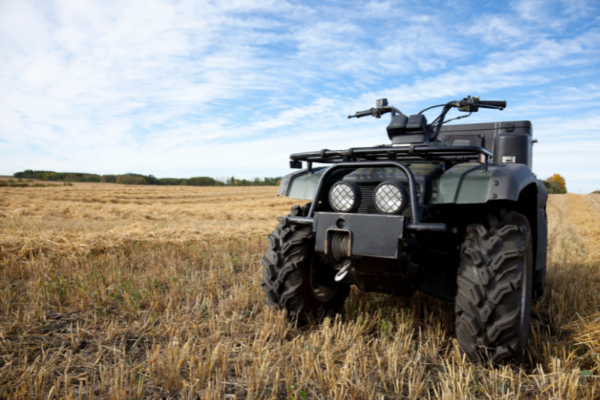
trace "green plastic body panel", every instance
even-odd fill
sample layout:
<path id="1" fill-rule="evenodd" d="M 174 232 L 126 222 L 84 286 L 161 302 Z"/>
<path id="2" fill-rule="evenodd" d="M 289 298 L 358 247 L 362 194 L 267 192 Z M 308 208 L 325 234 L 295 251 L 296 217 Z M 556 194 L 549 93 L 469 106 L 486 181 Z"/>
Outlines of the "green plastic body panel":
<path id="1" fill-rule="evenodd" d="M 514 163 L 502 164 L 490 164 L 486 170 L 482 165 L 470 163 L 457 164 L 445 172 L 440 179 L 433 181 L 432 194 L 430 204 L 482 204 L 489 201 L 500 200 L 517 201 L 522 190 L 531 185 L 537 185 L 537 179 L 527 165 Z"/>
<path id="2" fill-rule="evenodd" d="M 485 203 L 488 199 L 488 191 L 489 181 L 492 175 L 494 169 L 492 167 L 485 171 L 480 164 L 468 163 L 464 163 L 456 165 L 443 173 L 439 179 L 435 179 L 432 183 L 432 194 L 430 204 L 468 204 Z"/>
<path id="3" fill-rule="evenodd" d="M 309 173 L 305 175 L 299 177 L 294 180 L 290 189 L 288 197 L 293 199 L 306 200 L 313 200 L 320 178 L 321 180 L 322 173 L 326 170 L 322 170 L 315 173 Z"/>
<path id="4" fill-rule="evenodd" d="M 327 169 L 323 169 L 318 171 L 312 172 L 294 179 L 291 186 L 288 196 L 289 198 L 303 200 L 308 200 L 313 201 L 316 194 L 317 187 L 322 175 Z M 337 171 L 330 175 L 321 192 L 321 196 L 320 200 L 326 197 L 332 185 L 343 178 L 347 174 L 355 170 L 355 168 L 351 168 L 347 169 L 345 168 Z"/>

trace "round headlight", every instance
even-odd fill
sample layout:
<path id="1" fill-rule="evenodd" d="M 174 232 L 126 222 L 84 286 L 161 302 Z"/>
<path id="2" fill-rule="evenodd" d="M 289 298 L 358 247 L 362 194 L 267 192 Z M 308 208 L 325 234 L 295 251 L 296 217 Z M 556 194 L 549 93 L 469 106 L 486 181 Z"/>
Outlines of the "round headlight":
<path id="1" fill-rule="evenodd" d="M 383 214 L 400 214 L 407 208 L 409 197 L 406 188 L 400 183 L 393 181 L 386 181 L 378 185 L 374 193 L 374 203 L 377 211 Z"/>
<path id="2" fill-rule="evenodd" d="M 360 190 L 357 185 L 351 182 L 345 182 L 341 181 L 334 184 L 331 188 L 329 194 L 329 202 L 331 206 L 335 211 L 348 213 L 351 212 L 355 212 L 358 208 L 360 204 Z"/>

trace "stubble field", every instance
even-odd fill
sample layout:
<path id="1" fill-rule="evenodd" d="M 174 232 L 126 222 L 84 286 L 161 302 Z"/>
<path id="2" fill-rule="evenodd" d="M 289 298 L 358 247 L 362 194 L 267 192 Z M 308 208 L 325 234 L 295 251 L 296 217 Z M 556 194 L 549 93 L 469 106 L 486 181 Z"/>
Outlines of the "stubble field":
<path id="1" fill-rule="evenodd" d="M 554 195 L 549 202 L 550 236 L 547 293 L 533 308 L 531 340 L 525 363 L 481 368 L 462 359 L 454 338 L 452 305 L 418 294 L 410 299 L 352 291 L 344 317 L 299 329 L 285 322 L 284 317 L 267 311 L 260 285 L 260 259 L 279 216 L 286 215 L 297 201 L 276 197 L 276 187 L 215 188 L 124 186 L 105 184 L 76 184 L 72 187 L 0 188 L 0 398 L 33 399 L 71 398 L 128 399 L 156 398 L 211 399 L 237 398 L 284 399 L 388 399 L 395 398 L 494 399 L 499 398 L 563 399 L 600 397 L 600 313 L 600 195 Z"/>

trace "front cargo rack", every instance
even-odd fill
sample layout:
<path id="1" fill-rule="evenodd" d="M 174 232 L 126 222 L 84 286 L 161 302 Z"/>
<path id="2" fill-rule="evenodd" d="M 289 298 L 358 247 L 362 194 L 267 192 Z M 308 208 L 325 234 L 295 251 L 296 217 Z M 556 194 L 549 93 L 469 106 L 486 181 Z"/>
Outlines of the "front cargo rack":
<path id="1" fill-rule="evenodd" d="M 326 164 L 354 161 L 377 161 L 390 160 L 394 161 L 399 160 L 405 161 L 426 160 L 449 160 L 464 161 L 477 159 L 482 155 L 487 168 L 488 160 L 493 154 L 482 147 L 472 146 L 441 146 L 422 144 L 414 144 L 406 146 L 392 146 L 386 145 L 377 147 L 361 148 L 353 148 L 346 150 L 332 150 L 324 149 L 320 151 L 314 152 L 297 153 L 290 156 L 291 161 L 289 165 L 293 168 L 299 168 L 298 162 L 304 161 L 309 163 L 309 168 L 311 163 L 328 163 Z"/>

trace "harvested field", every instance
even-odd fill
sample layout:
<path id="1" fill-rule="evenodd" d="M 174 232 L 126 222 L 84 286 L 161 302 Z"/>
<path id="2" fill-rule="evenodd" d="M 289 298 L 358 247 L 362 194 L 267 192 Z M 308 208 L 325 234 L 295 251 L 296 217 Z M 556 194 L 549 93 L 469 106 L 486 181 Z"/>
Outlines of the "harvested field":
<path id="1" fill-rule="evenodd" d="M 600 397 L 600 195 L 552 195 L 549 202 L 550 237 L 547 293 L 533 308 L 530 350 L 524 363 L 491 367 L 476 366 L 461 358 L 454 336 L 451 305 L 419 294 L 410 299 L 352 291 L 343 318 L 299 329 L 286 323 L 283 316 L 267 312 L 260 286 L 261 260 L 267 237 L 277 223 L 276 217 L 287 213 L 295 201 L 276 197 L 276 187 L 213 188 L 126 186 L 103 184 L 76 184 L 64 187 L 24 188 L 0 188 L 0 398 L 33 399 L 69 398 L 96 399 L 170 398 L 197 399 L 252 398 L 279 399 L 416 399 L 423 398 L 468 399 L 499 398 L 564 399 Z"/>

